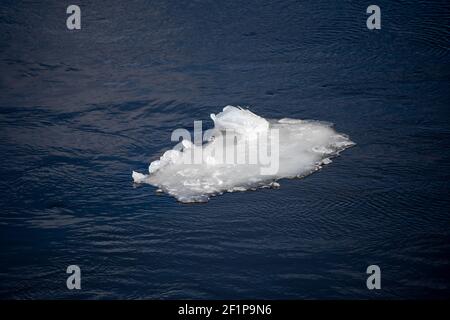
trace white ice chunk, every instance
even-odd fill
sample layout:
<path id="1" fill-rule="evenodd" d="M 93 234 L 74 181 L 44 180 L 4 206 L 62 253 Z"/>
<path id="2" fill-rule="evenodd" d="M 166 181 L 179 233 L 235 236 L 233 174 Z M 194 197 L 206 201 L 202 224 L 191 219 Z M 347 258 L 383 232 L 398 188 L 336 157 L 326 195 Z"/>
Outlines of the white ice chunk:
<path id="1" fill-rule="evenodd" d="M 274 181 L 284 178 L 303 177 L 316 171 L 322 166 L 331 163 L 331 158 L 336 156 L 343 150 L 355 144 L 347 136 L 336 132 L 330 123 L 286 118 L 279 120 L 269 121 L 247 110 L 238 107 L 226 106 L 221 113 L 211 115 L 214 125 L 214 132 L 232 131 L 241 139 L 233 145 L 220 145 L 219 135 L 200 146 L 194 145 L 189 141 L 182 141 L 183 150 L 168 150 L 157 160 L 152 162 L 149 167 L 149 175 L 133 172 L 133 180 L 137 183 L 148 183 L 173 196 L 182 202 L 207 202 L 210 196 L 220 194 L 224 192 L 243 191 L 261 187 L 278 188 L 279 184 Z M 278 170 L 273 174 L 263 174 L 261 169 L 265 164 L 245 162 L 241 164 L 236 163 L 230 164 L 224 162 L 220 154 L 213 152 L 217 146 L 223 146 L 224 155 L 232 151 L 244 141 L 251 141 L 259 133 L 269 134 L 275 131 L 279 132 L 279 145 Z M 192 151 L 202 149 L 204 155 L 201 163 L 186 163 L 186 160 L 191 159 Z M 247 160 L 251 149 L 240 149 Z"/>
<path id="2" fill-rule="evenodd" d="M 226 106 L 221 113 L 217 114 L 218 115 L 211 114 L 211 117 L 214 122 L 215 128 L 219 130 L 233 130 L 238 133 L 242 134 L 247 135 L 251 133 L 259 132 L 268 130 L 269 126 L 269 122 L 265 119 L 255 114 L 248 110 L 231 106 Z"/>
<path id="3" fill-rule="evenodd" d="M 144 183 L 148 176 L 135 171 L 132 172 L 132 177 L 135 183 Z"/>

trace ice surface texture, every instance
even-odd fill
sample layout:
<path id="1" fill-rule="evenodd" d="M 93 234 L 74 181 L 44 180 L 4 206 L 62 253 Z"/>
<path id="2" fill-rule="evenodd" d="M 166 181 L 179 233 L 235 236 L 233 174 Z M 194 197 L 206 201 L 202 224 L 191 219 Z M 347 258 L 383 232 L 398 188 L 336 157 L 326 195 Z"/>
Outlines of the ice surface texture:
<path id="1" fill-rule="evenodd" d="M 347 136 L 336 132 L 330 123 L 285 118 L 278 120 L 267 120 L 247 110 L 237 107 L 227 106 L 217 115 L 212 114 L 211 117 L 214 122 L 214 127 L 205 143 L 195 144 L 191 141 L 185 140 L 178 144 L 174 149 L 167 151 L 157 160 L 152 162 L 149 167 L 149 174 L 143 174 L 133 171 L 132 177 L 135 183 L 148 183 L 173 196 L 181 202 L 207 202 L 211 196 L 221 194 L 225 192 L 242 191 L 264 187 L 280 187 L 276 181 L 282 178 L 303 177 L 319 169 L 324 165 L 332 162 L 330 158 L 336 156 L 343 150 L 355 144 Z M 266 161 L 249 162 L 250 152 L 261 149 L 259 145 L 251 141 L 262 141 L 266 138 L 268 149 Z M 240 155 L 245 160 L 240 162 L 236 160 L 232 163 L 224 160 L 227 154 L 235 152 L 235 160 Z M 203 151 L 200 162 L 192 161 L 194 151 Z M 232 143 L 218 138 L 229 137 L 232 132 Z M 270 166 L 276 170 L 266 170 Z M 222 154 L 216 150 L 223 150 Z M 278 136 L 271 135 L 276 132 Z"/>

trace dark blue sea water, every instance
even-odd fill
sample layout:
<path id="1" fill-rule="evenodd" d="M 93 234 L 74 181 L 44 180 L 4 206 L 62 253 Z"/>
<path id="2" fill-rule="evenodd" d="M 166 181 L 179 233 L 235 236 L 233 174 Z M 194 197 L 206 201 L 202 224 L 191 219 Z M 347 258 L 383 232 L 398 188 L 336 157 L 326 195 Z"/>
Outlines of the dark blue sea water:
<path id="1" fill-rule="evenodd" d="M 450 49 L 450 2 L 433 0 L 407 1 L 272 1 L 4 1 L 0 5 L 0 298 L 40 299 L 197 298 L 274 298 L 293 299 L 450 298 L 450 213 L 449 209 L 450 149 Z M 306 179 L 282 180 L 280 189 L 224 194 L 206 204 L 188 205 L 177 203 L 173 197 L 156 194 L 154 186 L 134 187 L 131 177 L 132 170 L 145 171 L 149 162 L 174 145 L 169 138 L 175 128 L 193 128 L 193 120 L 204 120 L 227 104 L 247 106 L 264 118 L 295 118 L 328 121 L 358 144 Z M 66 289 L 67 265 L 79 264 L 82 274 L 82 290 Z M 78 4 L 81 9 L 81 30 L 69 31 L 66 27 L 67 5 Z M 372 264 L 380 265 L 382 290 L 366 289 L 366 267 Z M 382 30 L 368 30 L 366 9 L 371 3 L 381 6 Z"/>

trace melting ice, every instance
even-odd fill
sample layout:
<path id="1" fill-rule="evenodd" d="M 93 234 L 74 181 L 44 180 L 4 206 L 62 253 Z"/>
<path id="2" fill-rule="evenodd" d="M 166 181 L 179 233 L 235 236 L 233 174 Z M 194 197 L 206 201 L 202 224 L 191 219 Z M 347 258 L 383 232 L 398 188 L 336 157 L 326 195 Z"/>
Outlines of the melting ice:
<path id="1" fill-rule="evenodd" d="M 212 114 L 211 117 L 214 122 L 214 128 L 204 133 L 204 143 L 193 143 L 189 136 L 171 150 L 166 151 L 159 159 L 149 164 L 149 174 L 143 174 L 133 171 L 132 176 L 135 183 L 148 183 L 173 196 L 181 202 L 207 202 L 211 196 L 226 192 L 241 191 L 265 187 L 276 188 L 280 186 L 276 181 L 282 178 L 303 177 L 332 162 L 330 158 L 338 155 L 343 150 L 355 144 L 346 135 L 336 132 L 329 123 L 285 118 L 278 120 L 268 120 L 240 107 L 227 106 L 217 115 Z"/>

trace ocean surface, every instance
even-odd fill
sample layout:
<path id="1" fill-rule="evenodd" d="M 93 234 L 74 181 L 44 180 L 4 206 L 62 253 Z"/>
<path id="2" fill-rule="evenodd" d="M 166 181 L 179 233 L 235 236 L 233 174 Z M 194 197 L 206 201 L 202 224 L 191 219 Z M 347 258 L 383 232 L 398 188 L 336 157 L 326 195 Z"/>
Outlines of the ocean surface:
<path id="1" fill-rule="evenodd" d="M 363 299 L 450 298 L 450 85 L 450 2 L 433 0 L 405 1 L 266 1 L 75 1 L 81 7 L 81 30 L 66 29 L 66 1 L 0 1 L 0 298 L 7 299 Z M 281 188 L 231 193 L 215 197 L 205 204 L 181 204 L 168 195 L 155 193 L 156 187 L 133 185 L 131 170 L 146 172 L 149 163 L 174 145 L 169 136 L 177 128 L 193 129 L 194 120 L 205 120 L 228 104 L 246 106 L 265 118 L 296 118 L 331 122 L 357 144 L 321 170 L 303 179 L 280 180 Z M 381 7 L 381 30 L 366 29 L 366 7 L 374 3 Z M 366 289 L 366 268 L 374 263 L 381 268 L 381 290 Z M 81 269 L 81 290 L 66 289 L 66 267 L 77 264 Z"/>

